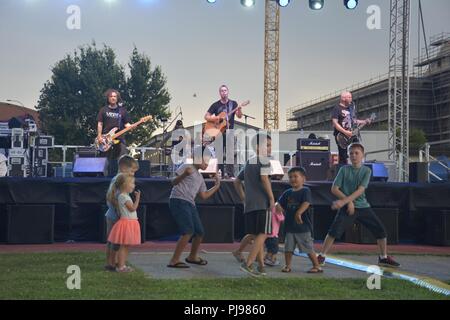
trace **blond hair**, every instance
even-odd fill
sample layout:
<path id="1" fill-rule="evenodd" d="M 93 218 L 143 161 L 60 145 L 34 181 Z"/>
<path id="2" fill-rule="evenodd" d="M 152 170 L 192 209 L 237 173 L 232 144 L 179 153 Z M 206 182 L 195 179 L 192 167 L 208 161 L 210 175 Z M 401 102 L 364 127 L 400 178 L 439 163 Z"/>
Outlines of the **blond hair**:
<path id="1" fill-rule="evenodd" d="M 129 181 L 134 181 L 134 176 L 128 174 L 120 173 L 119 173 L 111 180 L 106 197 L 107 201 L 113 205 L 117 209 L 118 205 L 117 197 L 120 192 L 121 188 Z"/>

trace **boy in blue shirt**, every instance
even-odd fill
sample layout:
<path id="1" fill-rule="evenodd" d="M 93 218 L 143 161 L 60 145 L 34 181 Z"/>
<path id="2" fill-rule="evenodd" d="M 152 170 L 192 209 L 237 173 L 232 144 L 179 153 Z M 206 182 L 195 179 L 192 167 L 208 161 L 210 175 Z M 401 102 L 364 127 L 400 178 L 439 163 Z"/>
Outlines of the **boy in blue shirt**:
<path id="1" fill-rule="evenodd" d="M 323 271 L 320 267 L 313 247 L 312 228 L 312 224 L 308 213 L 311 202 L 311 191 L 308 187 L 304 187 L 304 183 L 306 179 L 306 172 L 304 168 L 300 167 L 294 167 L 289 170 L 288 175 L 291 188 L 285 191 L 279 199 L 276 205 L 277 212 L 285 212 L 285 266 L 281 271 L 287 273 L 291 272 L 292 258 L 296 245 L 303 252 L 308 254 L 313 266 L 307 273 L 322 273 Z"/>

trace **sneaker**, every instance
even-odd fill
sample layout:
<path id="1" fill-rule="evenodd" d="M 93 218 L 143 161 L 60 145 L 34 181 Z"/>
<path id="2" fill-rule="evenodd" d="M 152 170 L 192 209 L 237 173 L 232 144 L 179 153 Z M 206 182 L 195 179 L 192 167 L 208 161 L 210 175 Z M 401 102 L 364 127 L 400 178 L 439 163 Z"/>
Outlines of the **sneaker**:
<path id="1" fill-rule="evenodd" d="M 326 258 L 320 254 L 317 256 L 317 259 L 320 266 L 324 266 L 325 264 L 325 262 Z"/>
<path id="2" fill-rule="evenodd" d="M 252 267 L 248 267 L 246 263 L 245 262 L 241 264 L 240 269 L 241 271 L 245 272 L 251 276 L 255 277 L 259 277 L 261 274 L 258 272 Z"/>
<path id="3" fill-rule="evenodd" d="M 393 267 L 396 268 L 400 267 L 400 264 L 393 259 L 393 257 L 389 256 L 386 257 L 388 258 L 383 258 L 379 257 L 378 260 L 378 265 L 389 267 Z"/>
<path id="4" fill-rule="evenodd" d="M 273 261 L 272 259 L 266 258 L 265 257 L 264 264 L 271 267 L 278 266 L 280 265 L 280 262 L 277 260 Z"/>
<path id="5" fill-rule="evenodd" d="M 237 251 L 233 251 L 232 254 L 237 261 L 237 262 L 242 263 L 245 261 L 243 254 Z"/>

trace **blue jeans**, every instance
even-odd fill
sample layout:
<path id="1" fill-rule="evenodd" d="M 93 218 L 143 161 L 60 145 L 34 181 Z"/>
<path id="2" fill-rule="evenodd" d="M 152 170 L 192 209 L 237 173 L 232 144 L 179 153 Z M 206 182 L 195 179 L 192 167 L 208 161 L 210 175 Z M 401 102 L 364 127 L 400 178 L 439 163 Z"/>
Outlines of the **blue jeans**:
<path id="1" fill-rule="evenodd" d="M 200 219 L 198 211 L 195 205 L 185 200 L 175 198 L 171 198 L 169 201 L 169 205 L 170 211 L 173 217 L 177 224 L 179 230 L 182 235 L 192 234 L 200 237 L 204 235 L 204 229 Z"/>
<path id="2" fill-rule="evenodd" d="M 265 241 L 266 249 L 267 247 L 267 252 L 272 254 L 274 255 L 278 253 L 279 249 L 279 245 L 278 238 L 276 237 L 270 237 L 272 238 L 267 238 Z"/>

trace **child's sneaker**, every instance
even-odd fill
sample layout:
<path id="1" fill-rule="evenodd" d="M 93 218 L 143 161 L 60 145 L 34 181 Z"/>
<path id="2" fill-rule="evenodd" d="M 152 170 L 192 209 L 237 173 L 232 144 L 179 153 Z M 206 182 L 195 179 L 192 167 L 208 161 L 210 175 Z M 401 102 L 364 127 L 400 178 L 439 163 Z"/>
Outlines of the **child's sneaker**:
<path id="1" fill-rule="evenodd" d="M 400 267 L 400 264 L 393 259 L 393 257 L 389 256 L 386 257 L 388 258 L 383 258 L 379 257 L 378 260 L 378 264 L 382 266 L 392 267 L 396 268 Z"/>
<path id="2" fill-rule="evenodd" d="M 266 258 L 265 257 L 264 263 L 265 265 L 273 267 L 274 266 L 279 266 L 280 264 L 281 263 L 277 260 L 273 261 L 272 259 Z"/>
<path id="3" fill-rule="evenodd" d="M 319 265 L 323 267 L 325 264 L 325 262 L 326 258 L 320 254 L 317 256 L 317 258 Z"/>

